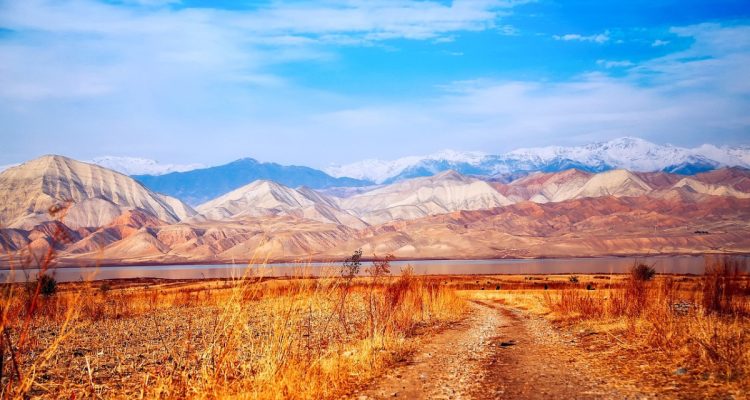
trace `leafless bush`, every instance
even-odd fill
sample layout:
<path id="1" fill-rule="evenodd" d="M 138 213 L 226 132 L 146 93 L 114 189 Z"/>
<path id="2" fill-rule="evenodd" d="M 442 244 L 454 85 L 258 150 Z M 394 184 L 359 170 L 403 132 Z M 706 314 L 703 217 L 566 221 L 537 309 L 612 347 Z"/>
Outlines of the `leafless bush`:
<path id="1" fill-rule="evenodd" d="M 656 273 L 656 271 L 652 265 L 648 265 L 643 263 L 636 262 L 631 268 L 630 273 L 631 278 L 635 280 L 642 281 L 648 281 L 652 280 Z"/>
<path id="2" fill-rule="evenodd" d="M 747 309 L 747 297 L 742 294 L 742 282 L 741 277 L 744 273 L 745 269 L 745 265 L 739 259 L 725 258 L 714 261 L 707 265 L 702 281 L 702 302 L 703 308 L 707 313 L 730 314 L 746 313 Z"/>

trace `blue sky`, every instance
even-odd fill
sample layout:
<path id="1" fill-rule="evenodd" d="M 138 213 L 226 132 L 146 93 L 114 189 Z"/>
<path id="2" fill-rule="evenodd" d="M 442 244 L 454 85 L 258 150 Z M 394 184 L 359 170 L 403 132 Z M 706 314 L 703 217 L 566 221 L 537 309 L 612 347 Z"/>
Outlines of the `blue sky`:
<path id="1" fill-rule="evenodd" d="M 83 159 L 104 155 L 147 157 L 164 162 L 216 164 L 247 156 L 265 160 L 322 167 L 367 158 L 393 158 L 450 149 L 500 153 L 520 147 L 579 144 L 625 136 L 638 136 L 655 142 L 689 146 L 706 143 L 733 145 L 750 143 L 750 4 L 746 1 L 449 1 L 355 0 L 244 2 L 134 0 L 112 1 L 0 1 L 0 137 L 3 143 L 0 164 L 14 163 L 51 152 Z"/>

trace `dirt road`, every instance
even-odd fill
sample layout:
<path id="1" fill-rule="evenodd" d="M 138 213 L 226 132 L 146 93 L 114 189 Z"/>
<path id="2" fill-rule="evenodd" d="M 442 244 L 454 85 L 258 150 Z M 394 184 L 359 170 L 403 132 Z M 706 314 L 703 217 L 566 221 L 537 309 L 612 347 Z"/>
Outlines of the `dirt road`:
<path id="1" fill-rule="evenodd" d="M 396 367 L 370 387 L 354 395 L 355 399 L 401 398 L 416 399 L 575 398 L 636 398 L 635 392 L 622 387 L 615 388 L 606 378 L 598 378 L 571 338 L 564 337 L 543 320 L 526 316 L 520 312 L 493 302 L 477 301 L 471 303 L 472 312 L 464 321 L 429 339 L 409 361 Z"/>

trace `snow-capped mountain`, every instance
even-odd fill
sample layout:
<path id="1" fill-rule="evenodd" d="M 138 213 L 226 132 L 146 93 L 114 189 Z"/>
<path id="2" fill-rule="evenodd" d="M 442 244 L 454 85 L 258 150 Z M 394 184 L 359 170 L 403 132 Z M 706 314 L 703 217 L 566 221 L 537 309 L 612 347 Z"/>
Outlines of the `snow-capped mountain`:
<path id="1" fill-rule="evenodd" d="M 142 158 L 132 157 L 105 156 L 95 158 L 89 162 L 128 175 L 162 175 L 174 172 L 183 172 L 205 167 L 204 165 L 196 163 L 192 164 L 162 164 L 155 160 Z"/>
<path id="2" fill-rule="evenodd" d="M 341 166 L 333 166 L 325 170 L 332 176 L 344 176 L 373 181 L 377 183 L 388 183 L 415 177 L 428 176 L 447 170 L 455 170 L 463 174 L 488 176 L 526 171 L 555 172 L 572 168 L 593 172 L 599 172 L 615 169 L 625 169 L 638 172 L 655 171 L 690 174 L 711 170 L 724 166 L 750 167 L 750 146 L 737 147 L 705 145 L 690 149 L 669 145 L 658 145 L 639 138 L 626 137 L 604 142 L 572 147 L 553 146 L 537 148 L 525 148 L 512 151 L 503 155 L 487 155 L 475 152 L 446 151 L 427 156 L 406 157 L 391 161 L 367 160 Z"/>
<path id="3" fill-rule="evenodd" d="M 403 179 L 417 177 L 430 176 L 448 170 L 460 170 L 465 173 L 465 168 L 455 168 L 460 165 L 479 165 L 488 156 L 483 152 L 461 152 L 450 150 L 445 150 L 441 152 L 426 156 L 409 156 L 390 161 L 375 159 L 369 159 L 346 165 L 333 165 L 323 171 L 334 177 L 347 177 L 381 183 L 388 183 L 393 178 L 401 175 L 414 168 L 423 168 L 427 173 L 422 174 L 411 174 L 414 176 L 403 176 Z M 439 164 L 440 168 L 434 168 L 432 164 Z"/>

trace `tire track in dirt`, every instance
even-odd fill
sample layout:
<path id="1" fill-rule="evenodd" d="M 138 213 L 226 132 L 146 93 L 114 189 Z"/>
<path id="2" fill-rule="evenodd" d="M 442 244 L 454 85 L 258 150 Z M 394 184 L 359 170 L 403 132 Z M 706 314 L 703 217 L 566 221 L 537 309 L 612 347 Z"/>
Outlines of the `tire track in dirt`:
<path id="1" fill-rule="evenodd" d="M 471 312 L 464 320 L 428 339 L 408 361 L 391 370 L 384 376 L 378 378 L 375 385 L 353 396 L 356 399 L 376 399 L 397 397 L 411 399 L 458 399 L 471 398 L 469 394 L 474 386 L 479 385 L 484 374 L 483 361 L 490 347 L 490 343 L 502 321 L 502 316 L 492 308 L 470 302 Z"/>
<path id="2" fill-rule="evenodd" d="M 380 399 L 387 398 L 432 399 L 567 398 L 585 399 L 596 398 L 632 398 L 641 396 L 621 392 L 605 379 L 596 376 L 578 350 L 542 319 L 528 318 L 520 311 L 511 309 L 494 302 L 472 301 L 470 315 L 458 324 L 426 340 L 410 360 L 397 366 L 381 377 L 370 387 L 353 395 L 354 399 Z"/>
<path id="3" fill-rule="evenodd" d="M 633 396 L 623 392 L 593 370 L 584 354 L 572 342 L 569 338 L 564 338 L 543 319 L 529 317 L 521 311 L 493 304 L 488 306 L 495 308 L 502 316 L 504 322 L 493 341 L 494 345 L 490 356 L 484 359 L 485 372 L 480 390 L 471 392 L 471 398 L 482 399 L 510 398 L 515 399 L 558 399 L 562 398 L 589 399 L 629 398 Z"/>

